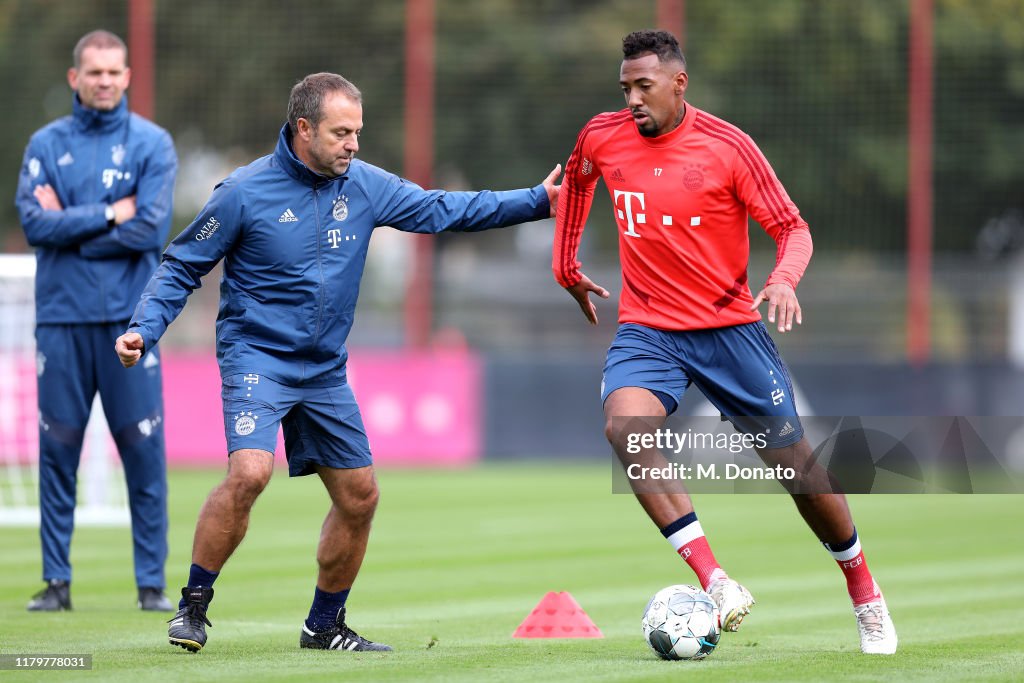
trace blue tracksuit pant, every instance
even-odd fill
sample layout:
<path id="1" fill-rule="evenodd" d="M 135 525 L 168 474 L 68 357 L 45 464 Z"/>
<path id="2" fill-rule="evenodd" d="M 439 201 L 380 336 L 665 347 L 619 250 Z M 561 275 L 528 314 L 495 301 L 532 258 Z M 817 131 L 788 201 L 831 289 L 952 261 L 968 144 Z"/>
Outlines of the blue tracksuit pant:
<path id="1" fill-rule="evenodd" d="M 123 464 L 131 513 L 136 585 L 165 588 L 164 567 L 167 554 L 167 491 L 161 372 L 158 348 L 147 352 L 147 361 L 130 370 L 122 367 L 113 349 L 116 338 L 127 328 L 127 321 L 112 323 L 40 324 L 36 328 L 40 425 L 40 453 L 39 468 L 43 579 L 72 580 L 69 553 L 74 521 L 78 469 L 84 434 L 95 394 L 100 392 L 104 412 Z"/>

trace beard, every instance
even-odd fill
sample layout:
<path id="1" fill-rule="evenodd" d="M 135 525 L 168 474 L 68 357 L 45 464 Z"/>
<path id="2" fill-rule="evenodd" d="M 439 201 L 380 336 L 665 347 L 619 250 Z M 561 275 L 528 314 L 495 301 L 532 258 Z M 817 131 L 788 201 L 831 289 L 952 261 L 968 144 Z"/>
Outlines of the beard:
<path id="1" fill-rule="evenodd" d="M 648 117 L 648 121 L 644 124 L 637 124 L 638 132 L 645 137 L 656 137 L 658 134 L 658 126 L 652 119 Z"/>
<path id="2" fill-rule="evenodd" d="M 351 163 L 352 157 L 343 159 L 325 149 L 318 141 L 318 137 L 314 137 L 310 149 L 310 155 L 316 163 L 319 168 L 313 169 L 328 177 L 334 178 L 344 174 L 348 169 Z"/>

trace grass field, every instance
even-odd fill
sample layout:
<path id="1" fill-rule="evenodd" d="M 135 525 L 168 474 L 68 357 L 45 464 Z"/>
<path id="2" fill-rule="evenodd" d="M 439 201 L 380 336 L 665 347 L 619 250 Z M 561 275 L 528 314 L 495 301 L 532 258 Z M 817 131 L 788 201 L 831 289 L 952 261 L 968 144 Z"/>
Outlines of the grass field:
<path id="1" fill-rule="evenodd" d="M 207 681 L 318 680 L 516 681 L 739 680 L 1020 680 L 1024 675 L 1024 501 L 1018 496 L 864 496 L 851 500 L 870 565 L 884 589 L 900 635 L 900 651 L 893 657 L 862 656 L 840 571 L 804 527 L 789 499 L 779 495 L 706 495 L 696 499 L 702 523 L 723 566 L 751 590 L 759 602 L 739 633 L 724 635 L 716 652 L 703 662 L 661 662 L 649 651 L 640 634 L 640 614 L 650 595 L 666 585 L 694 580 L 629 495 L 612 495 L 608 467 L 522 464 L 453 471 L 385 470 L 379 473 L 383 494 L 364 568 L 349 602 L 349 623 L 366 636 L 395 646 L 394 653 L 362 655 L 300 650 L 296 644 L 315 581 L 314 549 L 327 498 L 316 478 L 290 480 L 279 471 L 254 510 L 249 535 L 220 577 L 209 615 L 214 625 L 206 648 L 195 656 L 167 644 L 165 616 L 136 611 L 128 530 L 80 529 L 74 538 L 74 613 L 28 614 L 24 604 L 41 585 L 37 531 L 0 527 L 0 653 L 92 653 L 92 672 L 0 672 L 0 680 Z M 548 590 L 570 590 L 606 636 L 590 640 L 515 640 L 509 636 Z M 174 593 L 186 577 L 193 526 L 198 508 L 220 472 L 172 472 L 169 583 Z"/>

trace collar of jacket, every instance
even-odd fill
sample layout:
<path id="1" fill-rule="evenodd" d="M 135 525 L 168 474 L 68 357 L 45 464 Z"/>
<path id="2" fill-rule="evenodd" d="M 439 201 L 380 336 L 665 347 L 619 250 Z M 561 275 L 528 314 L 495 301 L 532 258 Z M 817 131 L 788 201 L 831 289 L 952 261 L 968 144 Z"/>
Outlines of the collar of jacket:
<path id="1" fill-rule="evenodd" d="M 292 147 L 292 135 L 289 124 L 286 122 L 282 127 L 274 155 L 286 173 L 300 182 L 314 186 L 331 182 L 340 179 L 347 179 L 348 172 L 336 178 L 331 178 L 313 171 L 296 156 Z"/>
<path id="2" fill-rule="evenodd" d="M 127 97 L 123 96 L 117 107 L 109 111 L 102 111 L 86 107 L 81 102 L 76 92 L 73 96 L 73 118 L 77 127 L 83 130 L 104 133 L 112 131 L 123 125 L 130 115 L 127 103 Z"/>

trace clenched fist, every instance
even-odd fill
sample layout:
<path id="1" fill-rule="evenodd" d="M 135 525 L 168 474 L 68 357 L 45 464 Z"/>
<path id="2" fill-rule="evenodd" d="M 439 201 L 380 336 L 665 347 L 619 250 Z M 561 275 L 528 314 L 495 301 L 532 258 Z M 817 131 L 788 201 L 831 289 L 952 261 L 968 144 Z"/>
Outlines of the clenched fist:
<path id="1" fill-rule="evenodd" d="M 129 368 L 133 366 L 138 362 L 142 355 L 144 350 L 144 342 L 140 334 L 133 332 L 129 332 L 118 337 L 115 344 L 115 350 L 123 366 Z"/>

